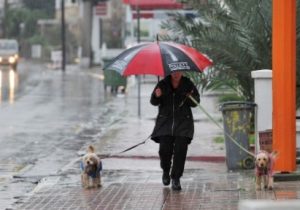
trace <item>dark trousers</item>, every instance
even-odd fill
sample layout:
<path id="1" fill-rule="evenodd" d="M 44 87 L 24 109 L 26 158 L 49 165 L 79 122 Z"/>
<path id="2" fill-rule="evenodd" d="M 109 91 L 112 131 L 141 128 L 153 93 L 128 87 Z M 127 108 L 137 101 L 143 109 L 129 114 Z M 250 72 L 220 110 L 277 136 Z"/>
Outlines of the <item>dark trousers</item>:
<path id="1" fill-rule="evenodd" d="M 172 179 L 178 179 L 182 176 L 184 169 L 185 162 L 187 153 L 188 145 L 190 141 L 188 138 L 184 137 L 164 136 L 160 137 L 160 145 L 159 149 L 160 163 L 162 169 L 163 169 L 164 173 L 169 173 L 171 169 L 171 173 L 170 175 Z M 173 166 L 172 164 L 173 161 Z"/>

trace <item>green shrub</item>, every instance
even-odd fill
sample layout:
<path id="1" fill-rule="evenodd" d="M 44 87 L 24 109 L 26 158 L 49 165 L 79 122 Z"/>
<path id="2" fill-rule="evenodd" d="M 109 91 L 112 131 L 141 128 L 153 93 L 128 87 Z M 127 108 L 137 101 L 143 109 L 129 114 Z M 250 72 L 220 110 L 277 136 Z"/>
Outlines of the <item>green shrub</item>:
<path id="1" fill-rule="evenodd" d="M 224 143 L 224 137 L 222 136 L 216 136 L 218 137 L 214 137 L 213 141 L 216 143 Z"/>

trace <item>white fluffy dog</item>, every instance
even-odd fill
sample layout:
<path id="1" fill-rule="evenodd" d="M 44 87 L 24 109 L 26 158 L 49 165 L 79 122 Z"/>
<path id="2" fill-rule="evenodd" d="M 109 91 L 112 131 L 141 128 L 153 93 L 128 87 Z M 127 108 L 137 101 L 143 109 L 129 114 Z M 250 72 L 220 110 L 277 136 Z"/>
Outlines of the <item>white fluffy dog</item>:
<path id="1" fill-rule="evenodd" d="M 100 187 L 101 185 L 101 176 L 102 164 L 100 159 L 96 153 L 95 152 L 94 147 L 90 145 L 88 148 L 87 154 L 84 155 L 80 164 L 81 170 L 82 171 L 81 175 L 81 179 L 82 185 L 84 188 L 95 187 Z"/>
<path id="2" fill-rule="evenodd" d="M 256 190 L 261 190 L 261 188 L 272 190 L 273 188 L 273 174 L 274 176 L 273 168 L 275 159 L 277 156 L 277 152 L 268 153 L 268 152 L 261 150 L 256 154 L 255 161 L 255 165 L 256 185 Z"/>

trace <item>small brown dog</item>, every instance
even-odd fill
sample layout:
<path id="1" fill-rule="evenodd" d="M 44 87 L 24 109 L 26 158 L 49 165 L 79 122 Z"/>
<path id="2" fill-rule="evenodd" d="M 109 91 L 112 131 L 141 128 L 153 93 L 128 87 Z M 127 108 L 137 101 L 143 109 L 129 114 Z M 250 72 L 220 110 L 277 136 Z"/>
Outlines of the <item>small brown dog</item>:
<path id="1" fill-rule="evenodd" d="M 80 164 L 82 172 L 81 175 L 81 179 L 82 185 L 84 188 L 95 187 L 100 187 L 101 185 L 101 176 L 102 164 L 100 159 L 95 152 L 94 147 L 90 145 L 88 148 L 87 154 L 84 155 Z M 91 186 L 90 184 L 91 181 Z"/>
<path id="2" fill-rule="evenodd" d="M 273 168 L 275 159 L 277 156 L 277 152 L 268 153 L 267 151 L 261 150 L 256 154 L 255 161 L 255 165 L 256 185 L 256 190 L 261 190 L 262 185 L 264 189 L 267 189 L 272 190 L 273 188 Z"/>

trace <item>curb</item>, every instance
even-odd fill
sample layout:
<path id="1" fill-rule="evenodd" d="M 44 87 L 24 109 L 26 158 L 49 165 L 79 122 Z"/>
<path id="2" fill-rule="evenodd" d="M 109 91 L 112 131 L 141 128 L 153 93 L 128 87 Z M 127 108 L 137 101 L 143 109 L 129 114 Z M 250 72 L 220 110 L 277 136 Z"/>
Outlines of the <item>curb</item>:
<path id="1" fill-rule="evenodd" d="M 291 173 L 280 173 L 274 174 L 274 181 L 299 181 L 300 179 L 300 173 L 298 170 L 297 172 Z"/>

